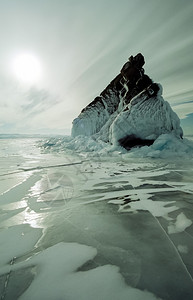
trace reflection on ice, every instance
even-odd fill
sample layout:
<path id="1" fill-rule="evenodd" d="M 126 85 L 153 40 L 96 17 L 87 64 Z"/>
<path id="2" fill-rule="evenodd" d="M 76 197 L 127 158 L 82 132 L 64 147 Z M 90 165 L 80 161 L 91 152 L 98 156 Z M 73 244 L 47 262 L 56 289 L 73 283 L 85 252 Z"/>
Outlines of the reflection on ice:
<path id="1" fill-rule="evenodd" d="M 73 182 L 72 181 L 70 177 L 68 176 L 62 171 L 57 170 L 56 172 L 48 170 L 48 172 L 42 177 L 40 181 L 36 182 L 36 183 L 31 189 L 31 196 L 38 196 L 37 201 L 47 203 L 49 207 L 49 205 L 57 205 L 57 203 L 62 201 L 66 202 L 70 201 L 73 196 L 74 192 Z"/>
<path id="2" fill-rule="evenodd" d="M 23 217 L 24 217 L 23 224 L 28 224 L 33 228 L 42 228 L 42 220 L 44 217 L 40 214 L 39 214 L 36 212 L 32 210 L 28 209 L 27 208 L 24 212 Z"/>

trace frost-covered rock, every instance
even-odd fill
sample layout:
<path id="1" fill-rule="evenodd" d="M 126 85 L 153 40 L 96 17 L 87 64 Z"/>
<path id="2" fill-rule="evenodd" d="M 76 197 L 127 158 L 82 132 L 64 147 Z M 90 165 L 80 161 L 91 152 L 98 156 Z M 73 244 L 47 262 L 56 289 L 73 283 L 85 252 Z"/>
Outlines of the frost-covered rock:
<path id="1" fill-rule="evenodd" d="M 98 97 L 85 108 L 82 111 L 78 117 L 73 120 L 73 123 L 71 135 L 75 137 L 79 135 L 90 136 L 100 131 L 100 130 L 109 119 L 112 113 L 113 114 L 117 109 L 120 101 L 116 93 L 111 90 L 109 90 L 109 94 L 105 96 L 107 97 L 106 98 L 102 97 Z"/>
<path id="2" fill-rule="evenodd" d="M 151 86 L 132 99 L 130 103 L 118 114 L 116 118 L 113 122 L 110 128 L 110 134 L 109 139 L 112 144 L 119 144 L 126 148 L 130 149 L 132 147 L 138 145 L 149 145 L 153 143 L 159 136 L 163 134 L 170 133 L 174 134 L 177 138 L 182 138 L 183 132 L 180 126 L 180 121 L 176 113 L 173 111 L 168 102 L 163 99 L 162 94 L 162 89 L 161 85 L 154 83 Z"/>
<path id="3" fill-rule="evenodd" d="M 120 145 L 125 148 L 129 149 L 135 146 L 151 145 L 160 135 L 170 133 L 179 138 L 182 138 L 183 132 L 180 126 L 180 121 L 178 117 L 167 102 L 162 97 L 162 86 L 153 82 L 144 72 L 143 66 L 145 62 L 143 56 L 139 52 L 135 57 L 131 56 L 126 64 L 122 68 L 119 75 L 106 87 L 98 97 L 83 109 L 79 116 L 73 121 L 72 132 L 72 138 L 80 135 L 87 136 L 92 136 L 94 140 L 101 140 L 105 142 L 109 142 L 115 146 Z"/>

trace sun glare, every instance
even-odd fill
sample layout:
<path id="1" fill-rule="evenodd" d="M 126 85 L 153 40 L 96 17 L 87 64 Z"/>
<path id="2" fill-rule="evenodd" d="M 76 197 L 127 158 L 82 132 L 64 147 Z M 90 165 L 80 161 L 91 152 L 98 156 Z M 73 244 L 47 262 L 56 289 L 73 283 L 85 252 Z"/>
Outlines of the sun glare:
<path id="1" fill-rule="evenodd" d="M 39 81 L 41 79 L 42 73 L 42 69 L 41 64 L 39 60 L 35 55 L 26 53 L 23 53 L 19 55 L 15 57 L 15 58 L 13 61 L 13 69 L 14 73 L 18 80 L 24 83 L 32 84 Z"/>

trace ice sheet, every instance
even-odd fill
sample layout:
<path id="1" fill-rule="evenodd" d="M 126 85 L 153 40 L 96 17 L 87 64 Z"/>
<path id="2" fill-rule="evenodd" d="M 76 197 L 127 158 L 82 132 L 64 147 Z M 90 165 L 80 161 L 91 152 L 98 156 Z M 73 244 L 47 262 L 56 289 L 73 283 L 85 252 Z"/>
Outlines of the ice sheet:
<path id="1" fill-rule="evenodd" d="M 71 150 L 62 152 L 56 151 L 47 153 L 34 146 L 34 139 L 25 143 L 25 150 L 20 151 L 21 147 L 19 141 L 14 143 L 15 151 L 15 162 L 12 153 L 9 166 L 8 161 L 2 160 L 4 175 L 0 177 L 1 184 L 8 182 L 9 188 L 4 190 L 0 196 L 0 239 L 1 261 L 0 294 L 3 299 L 63 299 L 154 299 L 158 298 L 172 300 L 191 299 L 193 295 L 193 258 L 191 254 L 193 250 L 192 200 L 193 186 L 192 182 L 193 166 L 192 159 L 163 159 L 133 156 L 121 153 L 115 152 L 108 156 L 85 156 Z M 17 167 L 18 155 L 22 163 Z M 82 162 L 76 166 L 72 164 L 77 161 Z M 13 171 L 18 173 L 10 175 L 5 175 Z M 64 167 L 65 162 L 71 164 Z"/>

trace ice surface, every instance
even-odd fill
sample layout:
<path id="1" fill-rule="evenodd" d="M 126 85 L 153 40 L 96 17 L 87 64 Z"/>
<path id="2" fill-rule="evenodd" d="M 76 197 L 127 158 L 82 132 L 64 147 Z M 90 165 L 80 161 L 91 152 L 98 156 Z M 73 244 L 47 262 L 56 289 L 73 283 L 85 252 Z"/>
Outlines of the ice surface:
<path id="1" fill-rule="evenodd" d="M 182 253 L 183 253 L 187 254 L 188 252 L 188 247 L 184 245 L 178 245 L 178 247 L 177 247 L 179 252 Z"/>
<path id="2" fill-rule="evenodd" d="M 126 152 L 123 148 L 110 146 L 105 143 L 82 137 L 73 138 L 69 137 L 51 139 L 43 142 L 44 147 L 39 148 L 35 140 L 18 141 L 11 142 L 12 148 L 5 161 L 6 152 L 9 147 L 9 141 L 1 140 L 1 163 L 2 169 L 0 179 L 1 192 L 0 197 L 0 294 L 2 299 L 119 299 L 155 299 L 174 300 L 191 299 L 193 295 L 193 241 L 192 206 L 193 184 L 193 173 L 192 142 L 185 139 L 181 141 L 173 136 L 166 134 L 157 139 L 154 145 Z"/>
<path id="3" fill-rule="evenodd" d="M 18 257 L 24 253 L 27 252 L 32 249 L 40 237 L 42 232 L 41 229 L 35 229 L 32 231 L 29 225 L 17 225 L 13 227 L 6 228 L 0 231 L 0 268 L 1 269 L 7 264 L 9 264 L 14 257 Z"/>

